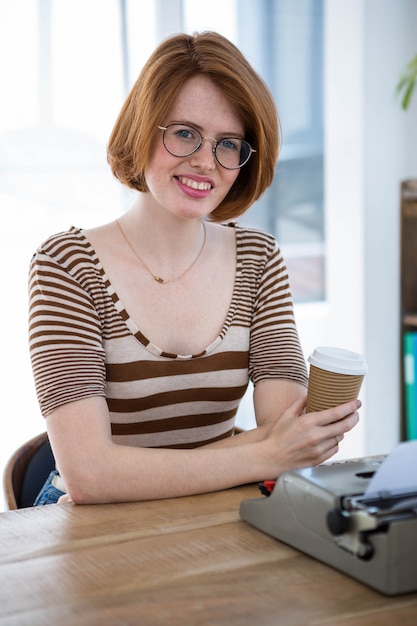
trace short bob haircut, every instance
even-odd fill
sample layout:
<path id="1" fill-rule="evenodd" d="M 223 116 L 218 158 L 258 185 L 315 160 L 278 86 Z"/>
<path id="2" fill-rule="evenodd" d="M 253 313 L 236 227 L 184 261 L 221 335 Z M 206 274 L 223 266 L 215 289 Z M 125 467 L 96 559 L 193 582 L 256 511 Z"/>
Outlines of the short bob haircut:
<path id="1" fill-rule="evenodd" d="M 158 126 L 162 123 L 184 83 L 197 74 L 207 76 L 223 91 L 243 123 L 245 130 L 245 138 L 255 150 L 248 163 L 243 166 L 235 182 L 226 197 L 210 215 L 212 221 L 221 222 L 233 219 L 245 212 L 263 193 L 272 182 L 280 145 L 280 125 L 274 101 L 268 88 L 235 45 L 219 34 L 212 32 L 203 32 L 192 35 L 179 34 L 169 38 L 159 45 L 146 63 L 124 104 L 111 134 L 108 145 L 108 160 L 114 175 L 121 182 L 129 187 L 142 192 L 148 191 L 145 176 Z"/>

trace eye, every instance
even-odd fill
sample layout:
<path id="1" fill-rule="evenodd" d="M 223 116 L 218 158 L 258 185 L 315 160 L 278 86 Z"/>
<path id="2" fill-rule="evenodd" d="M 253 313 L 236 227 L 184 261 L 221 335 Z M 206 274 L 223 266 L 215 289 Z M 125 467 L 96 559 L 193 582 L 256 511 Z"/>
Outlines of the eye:
<path id="1" fill-rule="evenodd" d="M 194 142 L 199 140 L 199 138 L 196 131 L 193 129 L 189 127 L 178 127 L 175 129 L 173 129 L 174 134 L 177 138 L 188 141 L 192 141 Z"/>
<path id="2" fill-rule="evenodd" d="M 242 143 L 239 139 L 233 138 L 224 138 L 219 141 L 218 146 L 223 150 L 232 151 L 236 151 L 240 152 Z"/>

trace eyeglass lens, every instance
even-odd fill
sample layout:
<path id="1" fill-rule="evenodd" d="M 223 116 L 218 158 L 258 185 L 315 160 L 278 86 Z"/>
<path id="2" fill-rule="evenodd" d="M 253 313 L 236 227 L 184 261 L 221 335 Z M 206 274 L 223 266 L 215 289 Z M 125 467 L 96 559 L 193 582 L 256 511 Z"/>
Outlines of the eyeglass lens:
<path id="1" fill-rule="evenodd" d="M 178 124 L 170 124 L 164 131 L 163 139 L 165 147 L 173 156 L 182 157 L 186 157 L 197 151 L 203 142 L 203 138 L 199 131 L 189 126 Z M 235 169 L 239 168 L 247 162 L 251 156 L 252 150 L 250 144 L 241 138 L 231 137 L 225 137 L 218 141 L 213 149 L 217 160 L 219 164 L 228 169 Z"/>

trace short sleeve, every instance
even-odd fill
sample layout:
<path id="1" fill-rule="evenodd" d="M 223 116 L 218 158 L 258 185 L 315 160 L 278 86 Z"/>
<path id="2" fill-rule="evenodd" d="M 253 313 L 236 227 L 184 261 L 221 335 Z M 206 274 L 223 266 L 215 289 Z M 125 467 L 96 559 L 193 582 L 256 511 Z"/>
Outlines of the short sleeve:
<path id="1" fill-rule="evenodd" d="M 75 265 L 67 258 L 58 259 L 41 249 L 32 258 L 29 276 L 29 345 L 36 390 L 42 413 L 45 417 L 58 406 L 79 399 L 94 396 L 105 396 L 105 357 L 102 344 L 100 319 L 91 296 L 78 279 L 74 270 Z"/>
<path id="2" fill-rule="evenodd" d="M 305 359 L 301 348 L 294 317 L 293 303 L 287 269 L 279 249 L 275 241 L 273 249 L 267 256 L 262 272 L 259 277 L 251 327 L 250 344 L 249 373 L 251 379 L 255 385 L 266 379 L 289 379 L 307 386 L 307 373 Z"/>

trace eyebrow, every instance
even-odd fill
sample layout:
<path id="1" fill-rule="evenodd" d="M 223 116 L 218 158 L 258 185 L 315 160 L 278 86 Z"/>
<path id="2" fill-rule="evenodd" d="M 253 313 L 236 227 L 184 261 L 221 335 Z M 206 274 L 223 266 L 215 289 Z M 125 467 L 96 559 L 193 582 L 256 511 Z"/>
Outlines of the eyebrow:
<path id="1" fill-rule="evenodd" d="M 171 124 L 179 124 L 189 126 L 199 131 L 203 136 L 203 127 L 194 122 L 183 120 L 175 120 L 168 123 Z M 221 138 L 233 137 L 241 139 L 245 139 L 243 135 L 234 131 L 228 131 L 226 132 L 217 133 L 217 136 Z"/>

